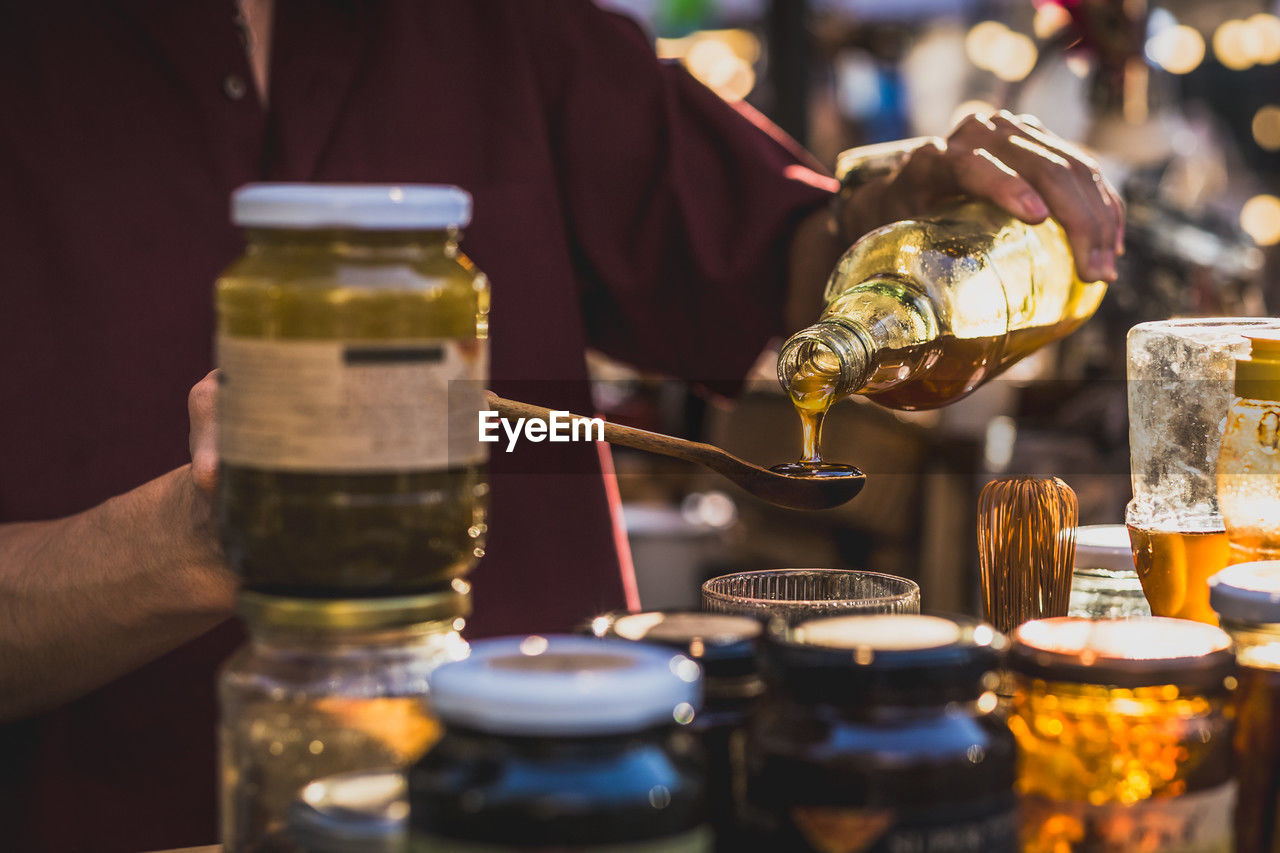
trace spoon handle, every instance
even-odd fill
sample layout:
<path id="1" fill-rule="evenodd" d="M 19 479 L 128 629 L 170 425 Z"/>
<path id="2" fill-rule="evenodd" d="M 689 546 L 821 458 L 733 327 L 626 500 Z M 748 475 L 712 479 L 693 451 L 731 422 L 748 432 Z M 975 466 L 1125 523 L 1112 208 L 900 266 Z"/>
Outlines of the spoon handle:
<path id="1" fill-rule="evenodd" d="M 606 442 L 702 464 L 708 464 L 716 454 L 710 446 L 648 431 L 604 421 L 603 433 Z M 487 404 L 505 418 L 549 420 L 553 410 L 547 408 L 499 397 L 491 392 L 486 392 Z M 585 416 L 561 412 L 569 418 L 579 419 Z"/>

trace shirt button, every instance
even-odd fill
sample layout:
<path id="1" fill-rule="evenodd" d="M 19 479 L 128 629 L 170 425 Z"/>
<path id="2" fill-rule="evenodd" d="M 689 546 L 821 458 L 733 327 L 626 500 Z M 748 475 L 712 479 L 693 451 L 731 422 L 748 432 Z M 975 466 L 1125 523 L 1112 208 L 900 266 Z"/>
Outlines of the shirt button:
<path id="1" fill-rule="evenodd" d="M 223 91 L 227 98 L 233 101 L 239 101 L 243 99 L 247 92 L 247 84 L 243 77 L 237 74 L 228 74 L 223 78 L 222 85 Z"/>

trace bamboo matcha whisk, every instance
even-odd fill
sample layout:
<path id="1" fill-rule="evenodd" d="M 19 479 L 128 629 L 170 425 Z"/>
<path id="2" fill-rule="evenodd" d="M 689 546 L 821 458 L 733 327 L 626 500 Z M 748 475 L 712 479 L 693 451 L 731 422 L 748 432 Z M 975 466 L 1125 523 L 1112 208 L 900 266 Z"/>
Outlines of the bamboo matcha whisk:
<path id="1" fill-rule="evenodd" d="M 1078 503 L 1074 491 L 1060 479 L 1018 477 L 992 481 L 983 488 L 979 498 L 978 537 L 983 601 L 986 619 L 1002 631 L 1009 631 L 1032 619 L 1067 615 L 1074 556 L 1075 534 L 1078 518 Z"/>

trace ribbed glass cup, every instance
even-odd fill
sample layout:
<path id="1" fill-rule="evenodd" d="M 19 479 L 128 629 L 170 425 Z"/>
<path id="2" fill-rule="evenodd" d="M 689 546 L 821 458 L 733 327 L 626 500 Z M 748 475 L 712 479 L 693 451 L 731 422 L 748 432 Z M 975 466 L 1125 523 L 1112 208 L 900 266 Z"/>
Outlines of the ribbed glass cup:
<path id="1" fill-rule="evenodd" d="M 710 579 L 702 585 L 702 603 L 705 611 L 744 614 L 766 619 L 781 618 L 791 625 L 816 617 L 847 614 L 900 613 L 920 613 L 920 586 L 908 579 L 883 573 L 840 569 L 808 568 L 804 569 L 776 569 L 735 573 Z"/>

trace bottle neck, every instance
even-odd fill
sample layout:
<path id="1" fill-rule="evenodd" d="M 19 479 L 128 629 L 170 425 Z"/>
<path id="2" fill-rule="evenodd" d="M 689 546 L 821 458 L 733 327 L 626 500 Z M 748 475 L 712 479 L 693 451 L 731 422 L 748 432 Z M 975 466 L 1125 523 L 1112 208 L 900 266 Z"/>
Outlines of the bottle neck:
<path id="1" fill-rule="evenodd" d="M 819 385 L 822 392 L 836 398 L 855 393 L 867 384 L 873 371 L 874 357 L 871 341 L 865 330 L 856 324 L 841 320 L 822 320 L 792 335 L 783 346 L 778 357 L 778 377 L 784 388 L 794 396 L 805 396 L 810 389 L 806 385 Z"/>
<path id="2" fill-rule="evenodd" d="M 818 322 L 788 338 L 779 355 L 778 372 L 780 382 L 800 405 L 808 385 L 830 394 L 833 399 L 866 390 L 884 390 L 909 378 L 925 355 L 923 348 L 938 336 L 938 323 L 925 291 L 912 281 L 888 276 L 874 276 L 837 293 Z"/>

